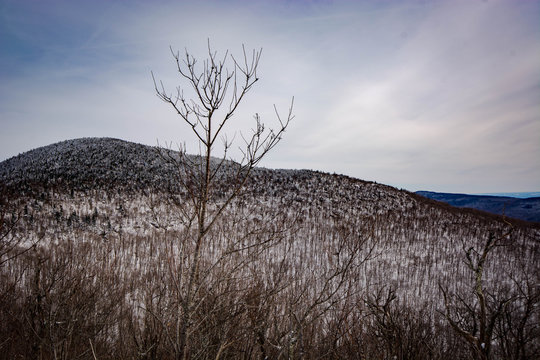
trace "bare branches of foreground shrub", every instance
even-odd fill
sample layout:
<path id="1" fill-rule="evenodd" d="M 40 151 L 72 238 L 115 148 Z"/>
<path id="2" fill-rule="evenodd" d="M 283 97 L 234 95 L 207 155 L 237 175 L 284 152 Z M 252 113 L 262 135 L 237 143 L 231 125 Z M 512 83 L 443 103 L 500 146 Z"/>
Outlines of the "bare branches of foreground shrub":
<path id="1" fill-rule="evenodd" d="M 384 254 L 374 232 L 362 230 L 363 220 L 347 217 L 338 221 L 301 223 L 293 214 L 288 215 L 270 206 L 262 210 L 239 199 L 216 224 L 203 249 L 200 265 L 201 277 L 194 300 L 198 306 L 192 312 L 189 338 L 191 359 L 329 359 L 468 359 L 472 354 L 466 343 L 451 327 L 445 317 L 443 298 L 416 303 L 403 297 L 403 288 L 384 284 L 380 278 L 366 290 L 360 280 L 368 269 L 379 267 Z M 175 339 L 183 292 L 177 289 L 184 265 L 189 263 L 191 250 L 194 246 L 189 228 L 169 229 L 148 225 L 145 236 L 121 228 L 119 223 L 99 212 L 95 225 L 79 223 L 51 215 L 48 223 L 42 218 L 43 225 L 50 228 L 55 224 L 59 234 L 70 233 L 71 237 L 49 237 L 37 247 L 5 263 L 1 271 L 0 336 L 0 358 L 82 359 L 174 359 L 178 353 Z M 498 288 L 489 279 L 491 260 L 503 265 L 504 248 L 495 248 L 487 258 L 484 288 L 489 310 L 493 299 L 511 299 L 502 309 L 494 325 L 490 355 L 492 359 L 530 359 L 538 355 L 538 277 L 523 264 L 509 269 L 508 281 Z M 466 309 L 475 309 L 473 288 L 454 283 L 447 297 L 452 316 L 463 315 L 458 324 L 468 331 L 473 331 L 474 324 Z M 158 211 L 167 215 L 177 208 L 167 205 Z M 110 220 L 112 231 L 104 235 L 100 229 L 101 223 L 106 229 Z M 262 230 L 260 223 L 269 219 L 276 220 Z M 126 222 L 133 210 L 126 206 Z M 155 221 L 149 210 L 147 224 Z M 176 239 L 186 239 L 180 248 Z M 188 257 L 184 264 L 178 254 Z M 479 255 L 484 247 L 478 242 Z M 452 295 L 459 294 L 465 303 Z M 250 247 L 253 243 L 266 246 Z"/>
<path id="2" fill-rule="evenodd" d="M 509 223 L 507 228 L 500 236 L 490 232 L 482 245 L 478 249 L 468 244 L 463 243 L 464 261 L 471 274 L 472 285 L 470 293 L 449 293 L 448 286 L 439 285 L 444 301 L 444 315 L 454 332 L 467 342 L 471 349 L 472 356 L 476 359 L 485 360 L 502 357 L 506 359 L 532 359 L 539 353 L 538 332 L 538 318 L 539 284 L 528 275 L 526 268 L 518 269 L 524 272 L 519 276 L 515 274 L 507 274 L 508 284 L 499 284 L 498 289 L 486 285 L 486 274 L 488 263 L 496 248 L 510 245 L 509 237 L 512 232 L 512 227 Z M 523 332 L 526 327 L 528 336 L 524 336 Z M 499 356 L 493 354 L 497 351 Z"/>
<path id="3" fill-rule="evenodd" d="M 242 135 L 243 143 L 239 146 L 243 157 L 237 162 L 227 161 L 228 150 L 234 143 L 227 138 L 225 130 L 242 101 L 258 80 L 257 70 L 262 50 L 254 51 L 249 56 L 244 46 L 242 60 L 238 60 L 227 52 L 221 58 L 212 49 L 208 40 L 208 56 L 199 69 L 197 59 L 187 51 L 183 57 L 171 50 L 180 79 L 185 85 L 178 86 L 175 96 L 168 94 L 162 82 L 158 85 L 154 78 L 155 91 L 158 97 L 173 108 L 183 122 L 188 125 L 199 144 L 199 157 L 189 158 L 182 148 L 177 158 L 169 156 L 170 152 L 166 152 L 163 157 L 171 162 L 178 174 L 178 180 L 186 196 L 183 200 L 186 204 L 178 214 L 184 225 L 183 236 L 175 240 L 177 253 L 171 253 L 169 274 L 173 282 L 177 300 L 177 313 L 175 317 L 175 329 L 166 329 L 165 333 L 175 352 L 175 359 L 186 359 L 191 357 L 192 345 L 190 339 L 191 334 L 206 326 L 206 320 L 193 318 L 198 308 L 206 308 L 207 313 L 222 312 L 224 305 L 221 300 L 223 294 L 242 293 L 243 284 L 238 280 L 248 276 L 247 270 L 263 251 L 280 240 L 280 236 L 271 231 L 252 229 L 237 238 L 231 234 L 220 233 L 216 239 L 214 228 L 240 193 L 254 168 L 280 140 L 293 117 L 292 104 L 284 121 L 275 110 L 279 126 L 277 130 L 267 130 L 259 115 L 254 116 L 255 124 L 249 135 Z M 226 170 L 228 179 L 226 188 L 217 190 L 218 178 L 223 177 Z M 219 139 L 223 139 L 221 160 L 213 158 Z M 225 339 L 219 346 L 220 355 L 231 344 Z M 237 321 L 235 312 L 225 317 L 224 321 L 233 323 Z M 193 249 L 184 249 L 184 245 L 194 239 Z M 187 98 L 184 94 L 185 90 L 192 92 L 193 98 Z"/>

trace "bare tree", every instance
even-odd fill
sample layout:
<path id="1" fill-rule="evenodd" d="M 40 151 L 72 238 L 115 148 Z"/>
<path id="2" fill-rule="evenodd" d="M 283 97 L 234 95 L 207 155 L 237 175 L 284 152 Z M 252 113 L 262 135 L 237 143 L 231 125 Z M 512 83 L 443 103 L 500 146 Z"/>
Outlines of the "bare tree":
<path id="1" fill-rule="evenodd" d="M 174 344 L 176 358 L 188 358 L 190 353 L 190 334 L 194 325 L 193 314 L 199 304 L 196 300 L 202 290 L 201 263 L 205 243 L 211 231 L 240 192 L 254 168 L 269 151 L 277 145 L 293 117 L 292 111 L 293 105 L 292 101 L 286 118 L 282 119 L 274 106 L 279 125 L 278 130 L 267 130 L 258 114 L 254 116 L 255 124 L 250 135 L 242 135 L 243 144 L 239 147 L 244 157 L 237 162 L 227 161 L 227 153 L 233 143 L 225 136 L 225 128 L 231 122 L 234 113 L 258 79 L 257 70 L 262 50 L 247 52 L 243 46 L 242 58 L 238 59 L 226 52 L 221 58 L 213 51 L 208 41 L 208 56 L 199 68 L 197 59 L 186 50 L 183 56 L 171 49 L 178 73 L 184 85 L 177 88 L 174 94 L 168 93 L 162 82 L 157 83 L 152 73 L 157 96 L 172 107 L 179 116 L 191 129 L 199 144 L 199 157 L 187 156 L 185 147 L 180 149 L 180 156 L 176 157 L 170 152 L 165 152 L 166 156 L 175 162 L 180 173 L 179 180 L 186 196 L 178 202 L 180 206 L 180 218 L 187 229 L 194 229 L 193 235 L 187 230 L 187 237 L 194 237 L 194 246 L 190 251 L 187 269 L 184 261 L 175 262 L 174 280 L 177 289 L 182 289 L 179 297 L 178 316 L 174 333 L 170 337 Z M 222 139 L 223 154 L 219 160 L 213 158 L 219 143 Z M 184 96 L 185 85 L 196 94 L 190 100 Z M 226 189 L 220 188 L 218 183 L 226 177 Z M 177 240 L 184 243 L 187 238 L 181 238 Z M 177 254 L 181 257 L 189 255 Z"/>
<path id="2" fill-rule="evenodd" d="M 42 237 L 37 237 L 37 239 L 29 239 L 17 233 L 17 228 L 20 224 L 22 219 L 29 216 L 26 205 L 23 210 L 16 205 L 14 206 L 9 204 L 7 191 L 2 187 L 0 190 L 0 268 L 9 261 L 27 252 L 35 247 L 41 238 Z"/>
<path id="3" fill-rule="evenodd" d="M 508 303 L 503 309 L 501 316 L 497 318 L 497 323 L 495 327 L 495 334 L 499 343 L 499 353 L 505 359 L 520 360 L 536 358 L 540 357 L 540 324 L 538 320 L 540 319 L 540 284 L 538 280 L 539 273 L 532 274 L 528 273 L 527 269 L 521 268 L 515 269 L 521 272 L 520 276 L 523 278 L 518 280 L 517 276 L 512 276 L 513 282 L 512 302 Z"/>
<path id="4" fill-rule="evenodd" d="M 428 359 L 439 359 L 443 357 L 444 348 L 443 343 L 436 332 L 436 327 L 433 323 L 430 313 L 411 308 L 401 302 L 393 289 L 382 286 L 372 294 L 368 294 L 365 301 L 366 307 L 365 321 L 367 322 L 367 330 L 364 340 L 369 348 L 368 353 L 375 358 L 396 359 L 415 359 L 419 360 Z"/>
<path id="5" fill-rule="evenodd" d="M 476 359 L 486 360 L 491 358 L 493 336 L 497 321 L 502 315 L 506 306 L 514 299 L 511 295 L 507 296 L 492 294 L 486 290 L 484 282 L 484 272 L 489 255 L 497 246 L 501 246 L 513 230 L 511 226 L 509 231 L 500 236 L 490 233 L 480 252 L 473 247 L 466 248 L 463 244 L 463 249 L 465 253 L 465 263 L 472 273 L 474 280 L 473 292 L 474 300 L 470 302 L 465 296 L 450 296 L 448 288 L 438 284 L 443 296 L 445 309 L 444 314 L 452 329 L 470 345 Z"/>

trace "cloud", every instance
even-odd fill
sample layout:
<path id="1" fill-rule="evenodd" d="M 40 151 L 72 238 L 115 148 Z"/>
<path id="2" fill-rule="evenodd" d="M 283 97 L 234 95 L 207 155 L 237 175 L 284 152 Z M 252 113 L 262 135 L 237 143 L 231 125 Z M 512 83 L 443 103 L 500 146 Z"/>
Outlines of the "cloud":
<path id="1" fill-rule="evenodd" d="M 239 111 L 232 133 L 249 128 L 255 111 L 271 124 L 275 124 L 273 104 L 285 112 L 294 94 L 296 118 L 282 142 L 266 160 L 264 166 L 320 169 L 415 189 L 423 187 L 435 190 L 476 192 L 533 190 L 540 187 L 540 120 L 540 30 L 537 25 L 538 2 L 491 1 L 387 2 L 226 2 L 96 2 L 80 11 L 77 2 L 56 2 L 35 8 L 14 2 L 3 8 L 1 31 L 14 41 L 0 43 L 7 51 L 0 54 L 0 64 L 7 65 L 0 88 L 0 117 L 2 124 L 0 158 L 63 139 L 84 136 L 112 136 L 154 145 L 157 140 L 183 142 L 190 132 L 154 94 L 150 70 L 172 91 L 178 83 L 168 45 L 183 52 L 184 46 L 198 56 L 205 56 L 207 38 L 218 51 L 240 52 L 242 42 L 249 48 L 264 48 L 259 70 L 261 79 Z"/>

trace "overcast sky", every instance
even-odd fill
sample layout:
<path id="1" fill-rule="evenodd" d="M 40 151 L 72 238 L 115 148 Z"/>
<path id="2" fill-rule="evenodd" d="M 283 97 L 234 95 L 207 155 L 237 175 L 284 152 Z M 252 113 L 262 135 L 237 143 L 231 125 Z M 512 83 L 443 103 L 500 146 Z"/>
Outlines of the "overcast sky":
<path id="1" fill-rule="evenodd" d="M 185 142 L 191 152 L 197 152 L 188 127 L 154 93 L 151 71 L 171 90 L 181 83 L 168 47 L 192 52 L 196 57 L 204 58 L 208 38 L 215 50 L 240 55 L 244 43 L 247 49 L 264 48 L 258 73 L 260 79 L 242 105 L 228 132 L 232 135 L 242 129 L 250 129 L 255 111 L 270 128 L 276 124 L 272 104 L 285 113 L 294 95 L 296 117 L 281 142 L 261 165 L 272 168 L 299 168 L 335 172 L 411 190 L 480 193 L 540 190 L 540 1 L 284 1 L 67 1 L 0 0 L 0 160 L 58 141 L 82 137 L 113 137 L 150 145 Z"/>

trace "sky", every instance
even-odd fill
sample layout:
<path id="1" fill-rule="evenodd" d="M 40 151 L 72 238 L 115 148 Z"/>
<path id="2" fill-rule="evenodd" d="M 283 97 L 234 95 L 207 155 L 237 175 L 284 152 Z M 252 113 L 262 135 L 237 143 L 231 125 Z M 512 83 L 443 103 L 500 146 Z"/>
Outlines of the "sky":
<path id="1" fill-rule="evenodd" d="M 68 139 L 84 137 L 112 137 L 149 145 L 184 144 L 190 154 L 199 151 L 191 131 L 172 109 L 156 96 L 151 73 L 170 91 L 187 85 L 178 75 L 170 49 L 188 51 L 201 61 L 206 57 L 208 40 L 216 52 L 242 56 L 242 49 L 262 49 L 257 82 L 242 103 L 226 130 L 229 138 L 238 140 L 253 128 L 253 115 L 258 112 L 268 129 L 278 126 L 273 105 L 284 117 L 294 95 L 294 118 L 279 144 L 260 164 L 269 168 L 308 169 L 337 173 L 410 190 L 474 193 L 540 191 L 540 0 L 356 1 L 293 0 L 213 1 L 42 0 L 0 0 L 0 161 L 32 149 Z"/>

